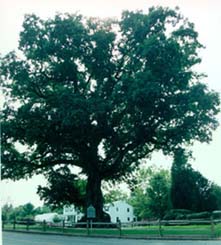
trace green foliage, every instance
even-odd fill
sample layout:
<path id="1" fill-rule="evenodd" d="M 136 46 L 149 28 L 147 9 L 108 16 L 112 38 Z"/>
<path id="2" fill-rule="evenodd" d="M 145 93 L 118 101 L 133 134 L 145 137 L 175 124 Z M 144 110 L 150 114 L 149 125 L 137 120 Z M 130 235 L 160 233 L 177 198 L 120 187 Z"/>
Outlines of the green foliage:
<path id="1" fill-rule="evenodd" d="M 11 215 L 10 219 L 15 218 L 18 220 L 31 219 L 33 219 L 35 215 L 35 212 L 34 205 L 30 203 L 27 203 L 27 204 L 16 207 L 13 211 Z"/>
<path id="2" fill-rule="evenodd" d="M 48 213 L 52 212 L 52 211 L 51 207 L 44 205 L 41 207 L 37 207 L 35 210 L 36 215 L 39 214 Z"/>
<path id="3" fill-rule="evenodd" d="M 33 204 L 29 203 L 26 204 L 22 205 L 21 205 L 17 207 L 13 207 L 11 204 L 5 204 L 2 208 L 2 220 L 7 221 L 11 221 L 15 219 L 18 220 L 33 219 L 34 217 L 38 212 L 38 210 L 36 210 Z"/>
<path id="4" fill-rule="evenodd" d="M 185 219 L 188 217 L 186 216 L 192 213 L 192 211 L 184 209 L 172 209 L 168 211 L 167 211 L 163 218 L 165 220 L 172 220 L 181 219 Z"/>
<path id="5" fill-rule="evenodd" d="M 168 171 L 164 170 L 160 170 L 160 171 L 155 173 L 150 179 L 149 184 L 147 188 L 146 193 L 148 197 L 148 203 L 147 207 L 150 211 L 153 217 L 162 218 L 167 210 L 171 207 L 169 207 L 170 202 L 169 198 L 170 186 L 170 176 Z"/>
<path id="6" fill-rule="evenodd" d="M 152 174 L 156 169 L 155 167 L 151 166 L 147 168 L 141 168 L 143 167 L 138 168 L 131 174 L 129 176 L 126 181 L 131 192 L 131 193 L 130 197 L 128 201 L 132 205 L 134 209 L 134 213 L 138 220 L 147 219 L 151 217 L 151 214 L 149 209 L 147 208 L 148 204 L 148 198 L 146 194 L 146 190 L 151 176 Z"/>
<path id="7" fill-rule="evenodd" d="M 211 212 L 198 212 L 200 213 L 195 213 L 189 214 L 187 215 L 187 219 L 209 219 L 211 216 Z"/>
<path id="8" fill-rule="evenodd" d="M 129 203 L 133 206 L 134 210 L 134 214 L 138 219 L 139 220 L 144 220 L 150 218 L 151 218 L 151 214 L 149 209 L 148 208 L 148 201 L 149 201 L 147 196 L 146 193 L 144 193 L 142 189 L 137 189 L 133 191 L 129 200 Z"/>
<path id="9" fill-rule="evenodd" d="M 107 185 L 103 185 L 104 199 L 104 203 L 107 204 L 112 203 L 116 201 L 122 200 L 126 201 L 128 200 L 128 196 L 126 192 L 121 189 L 118 184 L 114 185 L 110 185 L 106 184 Z"/>
<path id="10" fill-rule="evenodd" d="M 132 192 L 137 189 L 139 189 L 145 192 L 150 179 L 151 175 L 157 171 L 157 170 L 156 166 L 152 165 L 150 166 L 147 167 L 149 168 L 143 167 L 141 166 L 135 169 L 125 180 L 129 188 Z M 143 161 L 143 165 L 146 165 L 147 163 Z"/>
<path id="11" fill-rule="evenodd" d="M 35 209 L 33 204 L 30 203 L 26 203 L 28 204 L 23 205 L 23 212 L 25 217 L 32 216 L 35 214 L 35 210 L 33 209 Z"/>
<path id="12" fill-rule="evenodd" d="M 69 169 L 65 167 L 63 167 L 56 170 L 57 171 L 52 171 L 48 173 L 48 180 L 49 184 L 47 187 L 43 187 L 39 186 L 37 191 L 40 196 L 40 198 L 44 200 L 45 204 L 51 206 L 53 209 L 58 208 L 62 208 L 66 204 L 73 204 L 78 207 L 82 207 L 85 205 L 86 185 L 86 181 L 82 179 L 78 179 L 76 175 L 72 174 L 71 174 Z"/>
<path id="13" fill-rule="evenodd" d="M 58 223 L 62 221 L 62 219 L 58 216 L 56 215 L 53 219 L 54 224 L 55 223 Z"/>
<path id="14" fill-rule="evenodd" d="M 210 211 L 218 209 L 218 204 L 220 199 L 219 195 L 220 189 L 203 176 L 197 171 L 192 168 L 190 164 L 187 163 L 188 157 L 183 149 L 178 149 L 175 153 L 173 165 L 171 171 L 172 178 L 171 195 L 171 199 L 173 208 L 178 209 L 188 209 L 197 212 Z"/>
<path id="15" fill-rule="evenodd" d="M 5 221 L 10 220 L 11 217 L 13 212 L 13 206 L 10 204 L 6 204 L 2 207 L 1 212 L 2 210 L 2 221 Z"/>
<path id="16" fill-rule="evenodd" d="M 26 15 L 19 41 L 19 53 L 11 52 L 0 60 L 1 85 L 7 102 L 4 106 L 1 117 L 2 131 L 2 179 L 9 178 L 16 180 L 41 173 L 50 178 L 52 172 L 62 166 L 79 166 L 87 176 L 86 199 L 86 206 L 93 204 L 96 208 L 97 214 L 101 218 L 103 200 L 101 190 L 101 180 L 117 180 L 133 170 L 143 157 L 150 157 L 152 152 L 160 149 L 166 154 L 172 153 L 178 146 L 191 143 L 195 140 L 208 143 L 211 139 L 211 132 L 218 127 L 216 116 L 219 111 L 219 98 L 217 93 L 210 91 L 205 84 L 201 83 L 202 75 L 193 71 L 193 65 L 200 63 L 198 52 L 202 47 L 198 40 L 198 35 L 192 23 L 190 23 L 175 10 L 159 7 L 150 9 L 148 13 L 125 11 L 119 21 L 111 20 L 105 21 L 94 18 L 85 18 L 79 15 L 59 14 L 53 18 L 44 20 L 34 15 Z M 27 147 L 27 151 L 21 152 L 16 147 L 17 142 Z M 44 189 L 43 193 L 47 193 L 48 189 Z M 104 151 L 100 154 L 99 148 Z"/>
<path id="17" fill-rule="evenodd" d="M 35 208 L 33 204 L 29 203 L 16 207 L 14 207 L 10 204 L 5 204 L 2 208 L 2 220 L 6 222 L 10 221 L 19 220 L 34 220 L 34 217 L 39 214 L 49 213 L 52 212 L 52 209 L 51 207 L 44 205 L 45 206 Z M 56 209 L 53 210 L 54 211 L 60 214 L 64 213 L 63 212 L 63 208 L 61 209 L 56 208 Z"/>
<path id="18" fill-rule="evenodd" d="M 157 218 L 162 218 L 165 213 L 170 207 L 169 193 L 170 189 L 170 175 L 168 171 L 163 169 L 158 169 L 152 166 L 146 169 L 140 169 L 133 177 L 137 183 L 132 189 L 131 197 L 129 201 L 134 208 L 135 215 L 140 219 Z M 130 179 L 130 184 L 133 183 Z"/>
<path id="19" fill-rule="evenodd" d="M 212 183 L 211 190 L 211 195 L 215 197 L 216 201 L 216 206 L 215 204 L 216 208 L 214 209 L 218 210 L 221 210 L 221 187 L 214 183 Z"/>
<path id="20" fill-rule="evenodd" d="M 221 219 L 221 210 L 216 210 L 212 212 L 212 217 L 215 219 Z"/>

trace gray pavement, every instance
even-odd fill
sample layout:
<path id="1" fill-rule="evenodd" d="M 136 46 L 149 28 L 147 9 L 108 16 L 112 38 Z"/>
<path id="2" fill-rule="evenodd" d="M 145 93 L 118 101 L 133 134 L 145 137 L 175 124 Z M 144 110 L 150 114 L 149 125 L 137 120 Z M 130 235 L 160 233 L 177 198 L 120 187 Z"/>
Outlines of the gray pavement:
<path id="1" fill-rule="evenodd" d="M 3 245 L 73 245 L 112 245 L 150 245 L 189 245 L 221 245 L 221 241 L 166 241 L 146 240 L 125 239 L 109 238 L 101 238 L 79 237 L 75 237 L 65 236 L 53 235 L 31 234 L 23 233 L 3 232 Z"/>

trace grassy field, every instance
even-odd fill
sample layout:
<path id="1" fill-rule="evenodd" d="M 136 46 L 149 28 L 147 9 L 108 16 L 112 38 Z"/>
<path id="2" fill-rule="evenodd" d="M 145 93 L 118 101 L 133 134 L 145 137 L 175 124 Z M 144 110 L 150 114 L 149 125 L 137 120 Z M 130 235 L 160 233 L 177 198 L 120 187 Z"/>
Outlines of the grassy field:
<path id="1" fill-rule="evenodd" d="M 141 235 L 139 236 L 151 235 L 166 236 L 164 237 L 171 236 L 198 236 L 209 237 L 214 236 L 216 237 L 221 236 L 221 225 L 216 225 L 216 226 L 212 235 L 211 225 L 191 225 L 189 226 L 163 226 L 160 231 L 158 226 L 152 227 L 148 227 L 145 229 L 139 229 L 141 228 L 135 229 L 124 229 L 123 232 L 124 235 Z"/>
<path id="2" fill-rule="evenodd" d="M 215 225 L 213 231 L 210 225 L 202 225 L 170 226 L 162 226 L 160 231 L 159 226 L 150 225 L 152 226 L 122 228 L 121 230 L 116 228 L 104 229 L 106 228 L 95 228 L 88 230 L 84 228 L 69 228 L 55 227 L 45 226 L 45 230 L 41 224 L 37 225 L 33 225 L 28 227 L 28 231 L 37 231 L 57 233 L 61 233 L 77 235 L 93 235 L 110 236 L 141 237 L 200 237 L 204 238 L 221 237 L 221 224 Z M 27 230 L 27 226 L 25 225 L 16 224 L 16 230 Z M 8 224 L 3 227 L 6 229 L 13 230 L 13 224 Z"/>

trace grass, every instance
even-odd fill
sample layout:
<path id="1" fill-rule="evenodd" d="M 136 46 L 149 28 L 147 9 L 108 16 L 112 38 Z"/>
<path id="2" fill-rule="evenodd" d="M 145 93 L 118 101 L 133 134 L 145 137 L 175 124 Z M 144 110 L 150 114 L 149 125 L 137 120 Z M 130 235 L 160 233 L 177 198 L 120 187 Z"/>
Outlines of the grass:
<path id="1" fill-rule="evenodd" d="M 204 238 L 217 237 L 221 237 L 221 224 L 214 225 L 214 231 L 212 235 L 211 225 L 197 225 L 175 226 L 162 226 L 161 230 L 161 234 L 160 233 L 159 226 L 152 226 L 138 227 L 122 228 L 122 230 L 112 228 L 108 229 L 102 228 L 94 228 L 89 231 L 89 235 L 113 236 L 137 237 L 159 237 L 162 235 L 164 237 L 200 237 Z M 64 229 L 61 227 L 51 227 L 47 226 L 45 230 L 47 232 L 56 233 L 60 233 L 78 235 L 88 235 L 88 230 L 84 228 L 69 228 L 65 227 Z M 42 225 L 33 225 L 29 227 L 28 231 L 44 231 Z M 16 230 L 27 230 L 27 225 L 16 225 Z M 3 229 L 7 229 L 13 230 L 13 225 L 6 224 Z"/>

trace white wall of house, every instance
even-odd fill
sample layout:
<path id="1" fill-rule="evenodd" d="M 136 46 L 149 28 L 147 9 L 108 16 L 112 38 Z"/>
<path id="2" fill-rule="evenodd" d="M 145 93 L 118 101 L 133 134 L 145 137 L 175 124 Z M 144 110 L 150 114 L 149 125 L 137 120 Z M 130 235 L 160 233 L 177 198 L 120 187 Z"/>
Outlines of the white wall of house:
<path id="1" fill-rule="evenodd" d="M 63 216 L 64 216 L 66 221 L 77 222 L 85 215 L 82 213 L 77 209 L 76 209 L 74 205 L 65 205 L 63 208 Z"/>
<path id="2" fill-rule="evenodd" d="M 133 207 L 124 201 L 116 201 L 111 204 L 106 204 L 104 207 L 104 211 L 108 213 L 109 214 L 111 218 L 111 222 L 113 222 L 114 223 L 119 221 L 124 223 L 127 222 L 131 222 L 137 219 L 136 218 L 134 215 L 134 212 Z"/>
<path id="3" fill-rule="evenodd" d="M 124 222 L 122 223 L 131 222 L 137 219 L 135 218 L 134 213 L 133 207 L 124 201 L 116 201 L 112 203 L 104 205 L 104 211 L 110 215 L 111 221 L 111 222 L 115 223 L 119 221 Z M 77 222 L 82 218 L 84 214 L 77 210 L 74 205 L 65 205 L 63 208 L 63 217 L 64 215 L 66 221 Z"/>
<path id="4" fill-rule="evenodd" d="M 35 221 L 39 222 L 43 222 L 44 221 L 53 223 L 53 219 L 59 215 L 56 213 L 43 213 L 45 214 L 40 214 L 35 216 Z"/>

